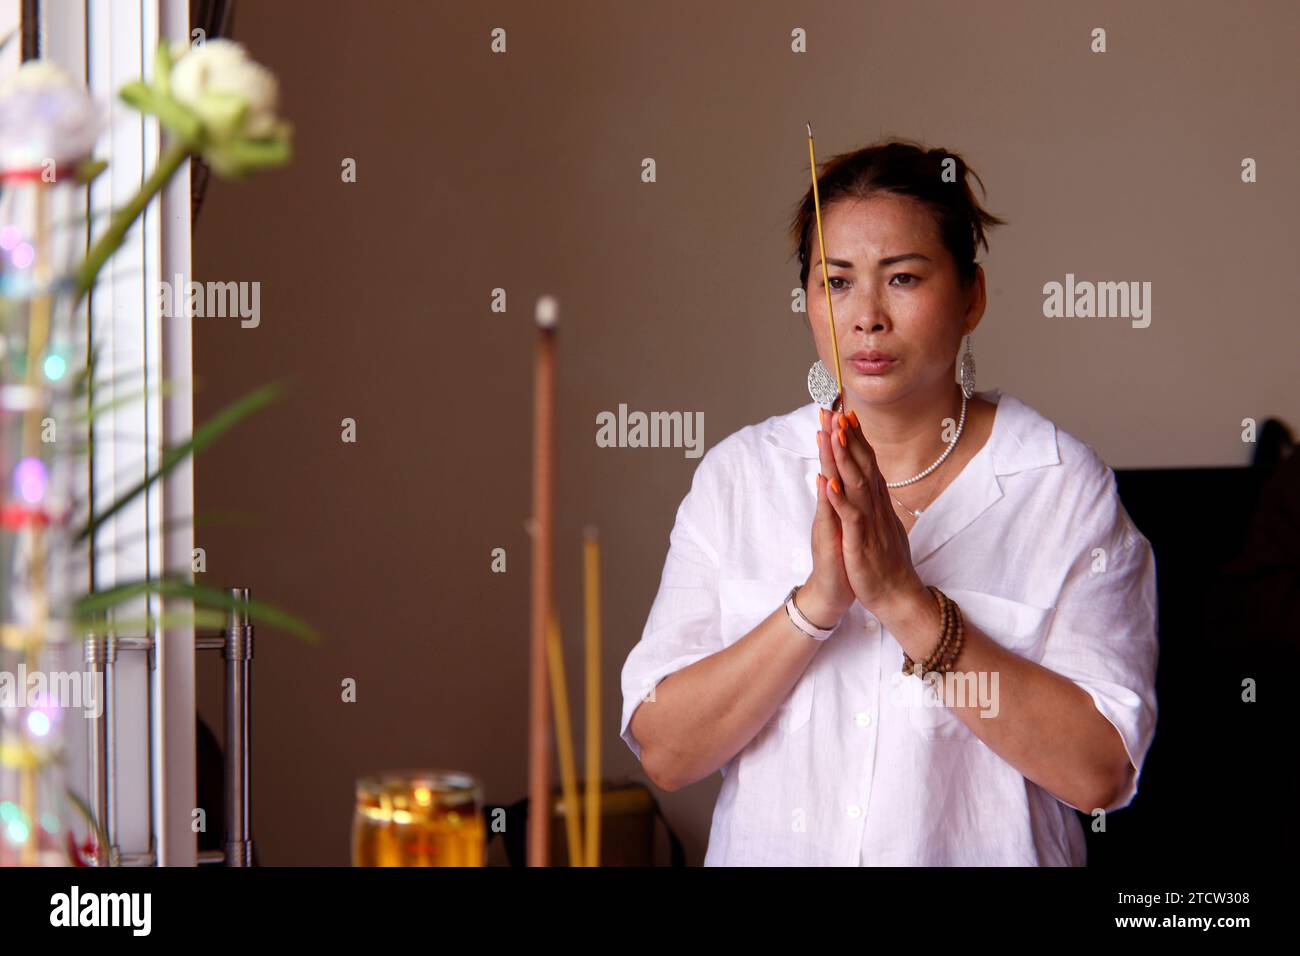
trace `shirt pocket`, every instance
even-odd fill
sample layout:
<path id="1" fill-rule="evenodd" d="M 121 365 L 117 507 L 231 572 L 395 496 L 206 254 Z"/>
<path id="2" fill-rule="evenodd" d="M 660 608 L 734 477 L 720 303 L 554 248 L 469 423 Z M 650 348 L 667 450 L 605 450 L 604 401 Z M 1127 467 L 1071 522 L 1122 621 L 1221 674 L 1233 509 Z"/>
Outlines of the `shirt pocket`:
<path id="1" fill-rule="evenodd" d="M 1051 611 L 1008 598 L 980 591 L 943 587 L 943 592 L 959 605 L 964 620 L 973 624 L 995 642 L 1020 656 L 1037 662 L 1042 656 L 1047 627 L 1050 621 Z M 935 740 L 977 739 L 971 730 L 953 710 L 939 702 L 942 686 L 932 687 L 917 677 L 900 675 L 908 682 L 915 681 L 918 686 L 906 688 L 913 692 L 906 695 L 909 722 L 914 731 L 923 738 Z M 994 685 L 986 679 L 982 688 L 978 683 L 972 688 L 977 694 L 993 693 Z"/>
<path id="2" fill-rule="evenodd" d="M 981 591 L 953 588 L 940 588 L 960 607 L 964 620 L 971 622 L 994 641 L 1019 655 L 1037 662 L 1043 655 L 1046 632 L 1052 612 L 1052 608 L 1042 608 L 1013 599 Z"/>
<path id="3" fill-rule="evenodd" d="M 938 740 L 973 739 L 974 735 L 956 714 L 941 702 L 937 690 L 916 676 L 899 674 L 899 683 L 903 684 L 904 702 L 909 724 L 915 734 L 925 739 Z"/>
<path id="4" fill-rule="evenodd" d="M 719 582 L 720 625 L 723 644 L 729 646 L 750 632 L 774 611 L 781 608 L 792 584 L 790 580 L 778 579 L 722 578 Z M 785 700 L 775 712 L 772 721 L 783 733 L 792 733 L 805 725 L 811 717 L 814 676 L 810 665 L 804 672 Z M 791 621 L 789 625 L 792 638 L 814 639 L 799 633 Z"/>

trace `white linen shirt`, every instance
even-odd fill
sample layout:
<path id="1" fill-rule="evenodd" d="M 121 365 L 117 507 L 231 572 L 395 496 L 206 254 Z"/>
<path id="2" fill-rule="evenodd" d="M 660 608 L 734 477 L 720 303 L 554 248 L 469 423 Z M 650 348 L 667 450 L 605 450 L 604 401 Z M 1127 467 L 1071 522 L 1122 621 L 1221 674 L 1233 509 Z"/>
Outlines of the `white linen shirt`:
<path id="1" fill-rule="evenodd" d="M 917 678 L 901 675 L 903 649 L 871 612 L 855 601 L 766 726 L 725 765 L 704 865 L 1085 865 L 1083 825 L 1072 807 L 1027 779 L 988 747 Z M 1131 787 L 1107 811 L 1130 804 L 1156 724 L 1154 677 L 1157 654 L 1156 576 L 1151 544 L 1135 527 L 1117 496 L 1114 474 L 1090 448 L 1014 397 L 996 389 L 978 393 L 998 406 L 988 441 L 919 517 L 909 534 L 912 561 L 923 583 L 939 586 L 991 640 L 1077 683 L 1117 729 L 1135 770 Z M 663 678 L 738 641 L 780 605 L 790 589 L 811 573 L 811 526 L 816 500 L 818 406 L 812 403 L 733 433 L 704 454 L 677 512 L 662 578 L 644 630 L 622 668 L 622 737 L 639 760 L 641 748 L 628 727 L 635 711 Z M 808 639 L 791 626 L 791 639 Z"/>

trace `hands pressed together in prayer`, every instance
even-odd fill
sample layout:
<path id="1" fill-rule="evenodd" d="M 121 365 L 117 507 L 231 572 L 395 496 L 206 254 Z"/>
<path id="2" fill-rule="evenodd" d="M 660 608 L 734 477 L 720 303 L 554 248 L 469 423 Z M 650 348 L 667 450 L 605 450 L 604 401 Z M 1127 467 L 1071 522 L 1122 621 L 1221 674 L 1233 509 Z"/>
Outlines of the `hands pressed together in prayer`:
<path id="1" fill-rule="evenodd" d="M 855 412 L 845 414 L 820 409 L 821 426 L 817 434 L 820 459 L 817 500 L 812 529 L 813 571 L 795 598 L 800 610 L 816 627 L 833 628 L 855 599 L 879 617 L 885 615 L 892 606 L 915 598 L 925 588 L 912 563 L 908 533 L 896 515 L 884 477 L 877 468 L 874 450 L 864 436 Z"/>

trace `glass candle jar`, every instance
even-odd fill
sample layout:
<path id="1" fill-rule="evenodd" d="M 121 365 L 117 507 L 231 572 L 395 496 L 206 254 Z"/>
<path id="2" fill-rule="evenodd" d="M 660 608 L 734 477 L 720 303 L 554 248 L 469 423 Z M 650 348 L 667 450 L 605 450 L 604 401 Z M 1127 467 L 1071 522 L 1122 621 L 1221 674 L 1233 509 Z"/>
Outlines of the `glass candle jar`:
<path id="1" fill-rule="evenodd" d="M 481 784 L 469 774 L 442 770 L 411 770 L 382 773 L 357 780 L 352 840 L 352 860 L 353 866 L 448 867 L 485 865 L 486 841 Z"/>

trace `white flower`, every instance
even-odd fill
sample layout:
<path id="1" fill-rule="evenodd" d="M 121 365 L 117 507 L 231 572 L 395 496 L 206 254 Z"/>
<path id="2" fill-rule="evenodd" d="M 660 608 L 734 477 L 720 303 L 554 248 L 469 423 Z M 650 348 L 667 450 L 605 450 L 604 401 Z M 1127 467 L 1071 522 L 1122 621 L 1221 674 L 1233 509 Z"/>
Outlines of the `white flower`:
<path id="1" fill-rule="evenodd" d="M 22 63 L 19 68 L 0 82 L 0 97 L 6 96 L 13 92 L 21 90 L 37 90 L 67 88 L 75 88 L 77 85 L 72 76 L 57 63 L 39 59 L 32 59 Z"/>
<path id="2" fill-rule="evenodd" d="M 107 121 L 107 111 L 94 101 L 85 89 L 57 64 L 43 60 L 28 60 L 0 84 L 0 172 L 35 171 L 51 159 L 58 165 L 76 162 L 89 156 Z"/>
<path id="3" fill-rule="evenodd" d="M 215 141 L 238 137 L 254 139 L 272 135 L 277 131 L 278 81 L 272 72 L 249 58 L 241 44 L 219 37 L 196 47 L 173 47 L 174 51 L 181 52 L 170 74 L 171 96 L 194 113 Z M 240 124 L 235 122 L 240 104 L 247 107 Z"/>

